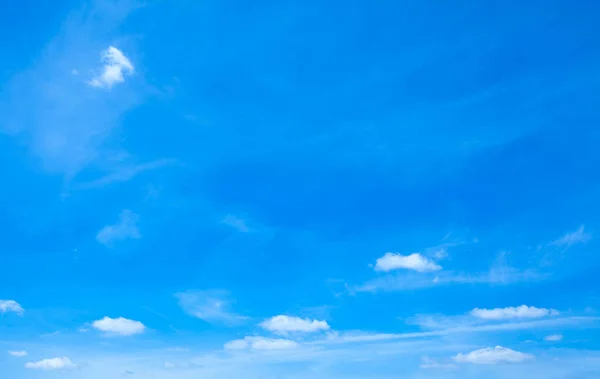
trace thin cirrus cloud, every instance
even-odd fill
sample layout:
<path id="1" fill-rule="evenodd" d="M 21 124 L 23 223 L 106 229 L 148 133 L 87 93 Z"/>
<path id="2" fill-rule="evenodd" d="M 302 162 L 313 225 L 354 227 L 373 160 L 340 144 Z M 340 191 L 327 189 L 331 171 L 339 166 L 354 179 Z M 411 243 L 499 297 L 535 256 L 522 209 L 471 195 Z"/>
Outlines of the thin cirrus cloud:
<path id="1" fill-rule="evenodd" d="M 464 354 L 460 353 L 453 357 L 454 361 L 460 363 L 467 363 L 485 365 L 490 365 L 512 363 L 519 363 L 528 360 L 533 359 L 532 355 L 523 353 L 499 346 L 494 347 L 490 347 L 477 350 Z"/>
<path id="2" fill-rule="evenodd" d="M 517 307 L 512 307 L 488 309 L 484 309 L 476 308 L 472 310 L 470 314 L 475 317 L 486 320 L 495 320 L 518 319 L 524 319 L 541 318 L 551 316 L 556 316 L 560 314 L 557 310 L 551 309 L 533 307 L 533 306 L 522 305 Z"/>
<path id="3" fill-rule="evenodd" d="M 16 357 L 24 357 L 28 355 L 28 352 L 23 350 L 22 350 L 20 351 L 10 351 L 7 353 L 11 356 Z"/>
<path id="4" fill-rule="evenodd" d="M 240 339 L 227 342 L 224 346 L 224 350 L 288 350 L 297 348 L 301 345 L 294 341 L 286 339 L 280 339 L 260 337 L 245 337 L 244 339 Z"/>
<path id="5" fill-rule="evenodd" d="M 403 269 L 412 270 L 419 272 L 429 272 L 438 271 L 443 268 L 430 259 L 425 257 L 419 253 L 415 253 L 408 255 L 403 255 L 389 252 L 376 260 L 375 269 L 377 271 L 389 272 L 395 270 Z"/>
<path id="6" fill-rule="evenodd" d="M 75 365 L 68 357 L 65 356 L 61 357 L 45 359 L 39 361 L 33 362 L 29 362 L 25 364 L 25 368 L 30 369 L 45 370 L 49 371 L 50 370 L 55 370 L 66 369 L 75 367 Z"/>
<path id="7" fill-rule="evenodd" d="M 247 319 L 247 317 L 235 313 L 230 309 L 234 301 L 230 296 L 229 292 L 222 290 L 192 290 L 175 294 L 175 297 L 179 300 L 179 304 L 184 311 L 190 315 L 210 323 L 219 323 L 231 325 L 237 324 Z"/>
<path id="8" fill-rule="evenodd" d="M 103 332 L 114 335 L 126 336 L 130 336 L 143 333 L 146 329 L 145 325 L 141 322 L 124 318 L 123 317 L 113 318 L 107 316 L 99 320 L 92 322 L 91 326 L 96 329 Z"/>
<path id="9" fill-rule="evenodd" d="M 563 335 L 561 334 L 552 334 L 554 335 L 549 335 L 544 338 L 545 341 L 554 342 L 562 341 L 563 339 Z"/>
<path id="10" fill-rule="evenodd" d="M 278 315 L 264 321 L 259 325 L 263 328 L 277 334 L 286 334 L 296 332 L 311 333 L 329 330 L 331 328 L 325 320 L 317 320 L 303 319 L 298 317 L 282 315 Z"/>
<path id="11" fill-rule="evenodd" d="M 134 67 L 130 60 L 125 56 L 123 52 L 114 46 L 110 46 L 101 53 L 101 60 L 104 64 L 104 65 L 100 73 L 87 82 L 90 86 L 94 87 L 110 89 L 116 84 L 121 83 L 125 81 L 125 75 L 130 75 L 134 73 Z"/>
<path id="12" fill-rule="evenodd" d="M 141 238 L 141 234 L 137 225 L 138 224 L 139 216 L 135 213 L 129 210 L 123 210 L 119 216 L 119 220 L 116 224 L 104 226 L 96 235 L 96 240 L 100 243 L 108 247 L 112 247 L 114 243 L 130 239 L 137 239 Z"/>
<path id="13" fill-rule="evenodd" d="M 576 244 L 588 242 L 592 237 L 590 233 L 585 232 L 584 225 L 581 225 L 577 230 L 573 232 L 567 233 L 560 238 L 549 243 L 550 246 L 570 247 Z"/>
<path id="14" fill-rule="evenodd" d="M 23 315 L 24 311 L 23 307 L 17 302 L 13 300 L 0 300 L 0 313 L 4 314 L 5 313 L 9 313 L 11 312 L 21 316 Z"/>

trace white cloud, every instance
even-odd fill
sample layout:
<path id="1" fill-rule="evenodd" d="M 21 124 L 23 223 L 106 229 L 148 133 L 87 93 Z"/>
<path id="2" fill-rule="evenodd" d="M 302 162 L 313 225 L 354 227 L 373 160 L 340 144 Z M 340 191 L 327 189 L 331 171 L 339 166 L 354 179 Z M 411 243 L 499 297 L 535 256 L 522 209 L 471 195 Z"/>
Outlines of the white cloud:
<path id="1" fill-rule="evenodd" d="M 141 237 L 137 224 L 140 217 L 135 213 L 129 210 L 123 210 L 119 216 L 119 222 L 113 225 L 108 225 L 104 227 L 97 233 L 96 240 L 100 243 L 108 247 L 112 246 L 114 242 L 122 241 L 128 239 L 137 239 Z"/>
<path id="2" fill-rule="evenodd" d="M 488 320 L 499 320 L 523 318 L 540 318 L 550 316 L 556 316 L 560 314 L 557 310 L 551 309 L 531 307 L 526 305 L 522 305 L 517 307 L 512 307 L 488 309 L 482 309 L 476 308 L 471 311 L 471 315 L 478 318 Z"/>
<path id="3" fill-rule="evenodd" d="M 426 357 L 422 357 L 422 362 L 420 366 L 421 368 L 426 369 L 432 369 L 451 370 L 456 369 L 459 367 L 455 364 L 451 363 L 443 363 L 439 362 L 434 359 L 424 356 Z"/>
<path id="4" fill-rule="evenodd" d="M 556 334 L 552 335 L 549 335 L 544 338 L 545 341 L 562 341 L 563 339 L 563 335 L 561 334 Z"/>
<path id="5" fill-rule="evenodd" d="M 102 187 L 112 184 L 128 181 L 138 175 L 145 172 L 163 168 L 175 164 L 177 160 L 171 159 L 159 159 L 157 160 L 140 164 L 129 164 L 123 167 L 117 168 L 111 173 L 92 181 L 77 184 L 76 189 L 88 189 Z"/>
<path id="6" fill-rule="evenodd" d="M 27 351 L 23 351 L 25 350 L 21 351 L 9 351 L 8 354 L 14 357 L 24 357 L 28 355 Z"/>
<path id="7" fill-rule="evenodd" d="M 299 332 L 310 333 L 328 330 L 331 328 L 326 321 L 304 319 L 297 317 L 282 315 L 278 315 L 266 320 L 260 324 L 261 327 L 272 332 L 280 334 L 286 334 L 292 332 Z"/>
<path id="8" fill-rule="evenodd" d="M 109 333 L 114 334 L 125 336 L 129 336 L 142 333 L 144 332 L 146 328 L 144 324 L 138 321 L 127 319 L 122 317 L 116 318 L 104 317 L 103 319 L 94 321 L 92 324 L 92 327 L 98 330 Z"/>
<path id="9" fill-rule="evenodd" d="M 556 240 L 549 243 L 550 246 L 555 246 L 570 247 L 573 245 L 580 243 L 584 243 L 588 242 L 592 238 L 591 234 L 585 232 L 583 224 L 576 231 L 566 234 L 560 238 Z"/>
<path id="10" fill-rule="evenodd" d="M 375 271 L 382 271 L 387 272 L 399 269 L 407 269 L 419 272 L 429 272 L 441 270 L 443 268 L 433 261 L 425 257 L 418 253 L 414 253 L 406 256 L 399 254 L 389 252 L 376 260 Z"/>
<path id="11" fill-rule="evenodd" d="M 533 359 L 532 355 L 522 353 L 506 348 L 500 346 L 492 347 L 476 350 L 463 355 L 461 352 L 452 358 L 457 362 L 461 363 L 484 364 L 518 363 L 526 360 Z"/>
<path id="12" fill-rule="evenodd" d="M 113 46 L 112 46 L 101 52 L 101 60 L 104 64 L 103 68 L 101 73 L 89 81 L 88 84 L 94 87 L 106 88 L 110 89 L 114 85 L 125 81 L 124 74 L 129 75 L 134 73 L 134 67 L 131 62 L 120 50 Z"/>
<path id="13" fill-rule="evenodd" d="M 48 359 L 44 359 L 36 362 L 29 362 L 25 364 L 25 368 L 31 369 L 52 370 L 65 369 L 75 367 L 75 364 L 67 357 L 64 356 L 62 357 Z"/>
<path id="14" fill-rule="evenodd" d="M 230 341 L 223 346 L 227 350 L 245 350 L 249 349 L 254 350 L 288 350 L 297 348 L 301 345 L 294 341 L 286 339 L 277 339 L 261 337 L 244 337 L 246 338 Z"/>
<path id="15" fill-rule="evenodd" d="M 0 313 L 6 313 L 11 312 L 15 313 L 19 315 L 23 315 L 24 311 L 24 310 L 20 304 L 13 300 L 0 300 Z"/>
<path id="16" fill-rule="evenodd" d="M 188 291 L 175 294 L 179 301 L 179 304 L 186 313 L 210 323 L 215 323 L 236 324 L 247 319 L 247 317 L 239 315 L 231 311 L 231 306 L 234 302 L 227 291 L 221 290 L 201 290 L 199 291 Z"/>

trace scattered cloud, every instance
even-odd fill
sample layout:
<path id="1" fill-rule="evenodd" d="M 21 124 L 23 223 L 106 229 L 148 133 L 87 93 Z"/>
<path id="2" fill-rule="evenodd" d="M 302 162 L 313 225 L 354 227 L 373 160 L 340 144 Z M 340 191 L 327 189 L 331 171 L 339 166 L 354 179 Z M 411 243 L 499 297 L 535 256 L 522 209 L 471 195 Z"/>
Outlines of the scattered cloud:
<path id="1" fill-rule="evenodd" d="M 23 351 L 10 351 L 7 353 L 11 356 L 16 357 L 24 357 L 28 355 L 27 351 L 21 350 Z"/>
<path id="2" fill-rule="evenodd" d="M 584 225 L 581 225 L 577 230 L 573 232 L 567 233 L 560 238 L 549 243 L 550 246 L 554 246 L 565 247 L 567 248 L 579 243 L 585 243 L 589 241 L 592 237 L 590 233 L 586 233 L 584 229 Z"/>
<path id="3" fill-rule="evenodd" d="M 473 351 L 469 353 L 465 354 L 460 353 L 453 357 L 454 360 L 459 363 L 485 364 L 489 365 L 507 363 L 518 363 L 526 360 L 533 359 L 532 355 L 522 353 L 506 348 L 499 346 L 486 348 Z"/>
<path id="4" fill-rule="evenodd" d="M 4 314 L 10 312 L 15 313 L 21 316 L 23 315 L 24 311 L 23 307 L 20 304 L 13 300 L 0 300 L 0 313 Z"/>
<path id="5" fill-rule="evenodd" d="M 188 291 L 175 294 L 179 301 L 179 304 L 186 313 L 210 323 L 236 324 L 245 321 L 247 317 L 239 315 L 231 311 L 231 306 L 234 302 L 227 291 L 221 290 L 201 290 L 197 291 Z"/>
<path id="6" fill-rule="evenodd" d="M 457 364 L 451 363 L 443 363 L 429 357 L 425 356 L 426 357 L 422 357 L 422 361 L 420 367 L 424 369 L 432 369 L 449 370 L 453 370 L 458 368 Z"/>
<path id="7" fill-rule="evenodd" d="M 556 316 L 560 314 L 557 310 L 551 309 L 531 307 L 526 305 L 522 305 L 517 307 L 512 307 L 488 309 L 482 309 L 476 308 L 471 311 L 471 315 L 475 317 L 487 320 L 499 320 L 525 318 L 540 318 L 550 316 Z"/>
<path id="8" fill-rule="evenodd" d="M 33 362 L 29 362 L 25 364 L 25 368 L 31 369 L 48 370 L 53 370 L 66 369 L 75 367 L 75 365 L 68 357 L 65 356 L 61 357 L 48 359 L 44 359 L 39 361 Z"/>
<path id="9" fill-rule="evenodd" d="M 141 235 L 137 225 L 139 218 L 137 214 L 129 210 L 123 210 L 119 216 L 119 222 L 113 225 L 108 225 L 104 227 L 97 233 L 96 240 L 100 243 L 110 248 L 114 243 L 128 239 L 137 239 L 141 237 Z"/>
<path id="10" fill-rule="evenodd" d="M 138 321 L 128 319 L 121 317 L 116 318 L 104 317 L 103 319 L 94 321 L 91 325 L 96 329 L 107 333 L 124 336 L 129 336 L 142 333 L 144 332 L 146 328 L 144 324 Z"/>
<path id="11" fill-rule="evenodd" d="M 88 84 L 94 87 L 105 88 L 109 89 L 113 87 L 113 85 L 124 82 L 124 75 L 131 75 L 134 71 L 134 67 L 131 62 L 120 50 L 113 46 L 112 46 L 101 52 L 101 60 L 104 64 L 100 74 L 88 81 Z"/>
<path id="12" fill-rule="evenodd" d="M 561 334 L 552 334 L 554 335 L 549 335 L 544 338 L 545 341 L 551 341 L 555 342 L 558 341 L 562 341 L 563 339 L 563 335 Z"/>
<path id="13" fill-rule="evenodd" d="M 429 272 L 441 270 L 443 268 L 433 261 L 425 257 L 418 253 L 414 253 L 406 256 L 400 254 L 387 252 L 384 256 L 377 259 L 375 267 L 375 271 L 380 271 L 387 272 L 400 269 L 404 269 L 413 270 L 419 272 Z"/>
<path id="14" fill-rule="evenodd" d="M 246 337 L 243 339 L 234 340 L 225 344 L 224 347 L 227 350 L 288 350 L 297 348 L 301 345 L 294 341 L 286 339 L 277 339 L 261 337 Z"/>
<path id="15" fill-rule="evenodd" d="M 297 332 L 310 333 L 329 330 L 331 328 L 326 321 L 304 319 L 297 317 L 282 315 L 278 315 L 264 321 L 259 325 L 263 328 L 277 334 L 287 334 L 293 332 Z"/>

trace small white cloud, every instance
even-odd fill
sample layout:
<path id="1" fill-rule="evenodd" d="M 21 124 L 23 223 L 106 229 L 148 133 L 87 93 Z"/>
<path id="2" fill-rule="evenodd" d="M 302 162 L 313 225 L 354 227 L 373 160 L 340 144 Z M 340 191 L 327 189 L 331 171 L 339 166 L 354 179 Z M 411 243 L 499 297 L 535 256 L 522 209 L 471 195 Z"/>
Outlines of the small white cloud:
<path id="1" fill-rule="evenodd" d="M 592 238 L 591 234 L 585 232 L 583 224 L 576 231 L 566 234 L 560 238 L 556 240 L 549 243 L 550 246 L 558 246 L 567 247 L 567 248 L 579 243 L 584 243 L 588 242 Z"/>
<path id="2" fill-rule="evenodd" d="M 329 330 L 331 328 L 326 321 L 317 320 L 303 319 L 298 317 L 282 315 L 278 315 L 264 321 L 259 325 L 263 328 L 269 331 L 279 334 L 285 334 L 293 332 L 297 332 L 310 333 Z"/>
<path id="3" fill-rule="evenodd" d="M 167 361 L 167 362 L 164 363 L 164 367 L 167 369 L 170 369 L 175 368 L 175 364 L 172 363 Z"/>
<path id="4" fill-rule="evenodd" d="M 429 272 L 441 270 L 443 268 L 433 261 L 425 257 L 418 253 L 414 253 L 406 256 L 400 254 L 387 252 L 384 256 L 377 259 L 375 267 L 375 271 L 382 271 L 387 272 L 399 269 L 407 269 L 419 272 Z"/>
<path id="5" fill-rule="evenodd" d="M 62 357 L 48 359 L 44 359 L 36 362 L 29 362 L 25 364 L 25 368 L 31 369 L 50 370 L 55 370 L 71 368 L 75 367 L 75 364 L 67 357 L 64 356 Z"/>
<path id="6" fill-rule="evenodd" d="M 422 357 L 422 362 L 420 366 L 421 368 L 426 369 L 430 369 L 451 370 L 456 369 L 459 367 L 455 364 L 451 363 L 443 363 L 439 362 L 434 359 L 424 356 L 426 357 Z"/>
<path id="7" fill-rule="evenodd" d="M 541 318 L 549 316 L 555 316 L 560 315 L 558 311 L 553 309 L 539 308 L 523 305 L 516 307 L 512 307 L 488 309 L 482 309 L 476 308 L 471 311 L 471 315 L 478 318 L 488 320 L 499 320 L 525 318 Z"/>
<path id="8" fill-rule="evenodd" d="M 104 64 L 103 68 L 101 73 L 90 80 L 88 84 L 94 87 L 105 88 L 111 89 L 113 85 L 124 82 L 124 74 L 129 75 L 134 73 L 134 67 L 130 61 L 120 50 L 113 46 L 111 46 L 101 53 L 101 60 Z"/>
<path id="9" fill-rule="evenodd" d="M 563 335 L 559 334 L 555 334 L 553 335 L 549 335 L 544 338 L 545 341 L 562 341 L 563 339 Z"/>
<path id="10" fill-rule="evenodd" d="M 4 314 L 5 313 L 12 312 L 22 316 L 24 312 L 24 310 L 20 304 L 13 300 L 0 300 L 0 313 Z"/>
<path id="11" fill-rule="evenodd" d="M 104 227 L 97 233 L 96 240 L 100 243 L 108 247 L 112 246 L 114 242 L 122 241 L 128 239 L 137 239 L 141 237 L 137 224 L 140 217 L 135 213 L 129 210 L 123 210 L 119 217 L 119 222 L 113 225 L 108 225 Z"/>
<path id="12" fill-rule="evenodd" d="M 532 355 L 522 353 L 506 348 L 500 346 L 492 347 L 476 350 L 464 355 L 460 353 L 453 357 L 454 360 L 459 363 L 486 364 L 490 365 L 506 363 L 518 363 L 526 360 L 533 359 Z"/>
<path id="13" fill-rule="evenodd" d="M 27 351 L 21 350 L 23 351 L 9 351 L 8 354 L 14 357 L 24 357 L 28 355 Z"/>
<path id="14" fill-rule="evenodd" d="M 231 306 L 234 302 L 227 291 L 221 290 L 201 290 L 197 291 L 188 291 L 174 294 L 179 300 L 179 304 L 186 313 L 210 323 L 223 323 L 233 325 L 241 322 L 247 319 L 247 317 L 239 315 L 231 311 Z"/>
<path id="15" fill-rule="evenodd" d="M 138 321 L 127 319 L 122 317 L 116 318 L 104 317 L 103 319 L 94 321 L 92 324 L 92 327 L 103 332 L 125 336 L 129 336 L 142 333 L 144 332 L 146 328 L 144 324 Z"/>
<path id="16" fill-rule="evenodd" d="M 297 348 L 301 345 L 294 341 L 285 339 L 277 339 L 261 337 L 245 337 L 244 339 L 234 340 L 227 343 L 223 346 L 227 350 L 266 350 L 288 350 Z"/>

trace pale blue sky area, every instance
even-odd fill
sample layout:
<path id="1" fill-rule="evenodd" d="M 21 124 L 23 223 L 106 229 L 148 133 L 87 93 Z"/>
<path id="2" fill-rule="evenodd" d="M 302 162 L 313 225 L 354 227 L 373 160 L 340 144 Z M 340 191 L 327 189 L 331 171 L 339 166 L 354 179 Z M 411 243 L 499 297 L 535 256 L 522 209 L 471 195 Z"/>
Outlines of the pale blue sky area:
<path id="1" fill-rule="evenodd" d="M 93 0 L 45 1 L 4 2 L 0 12 L 0 290 L 0 377 L 17 379 L 150 379 L 432 379 L 600 379 L 600 262 L 597 238 L 600 228 L 600 46 L 599 5 L 592 1 L 393 1 Z"/>

